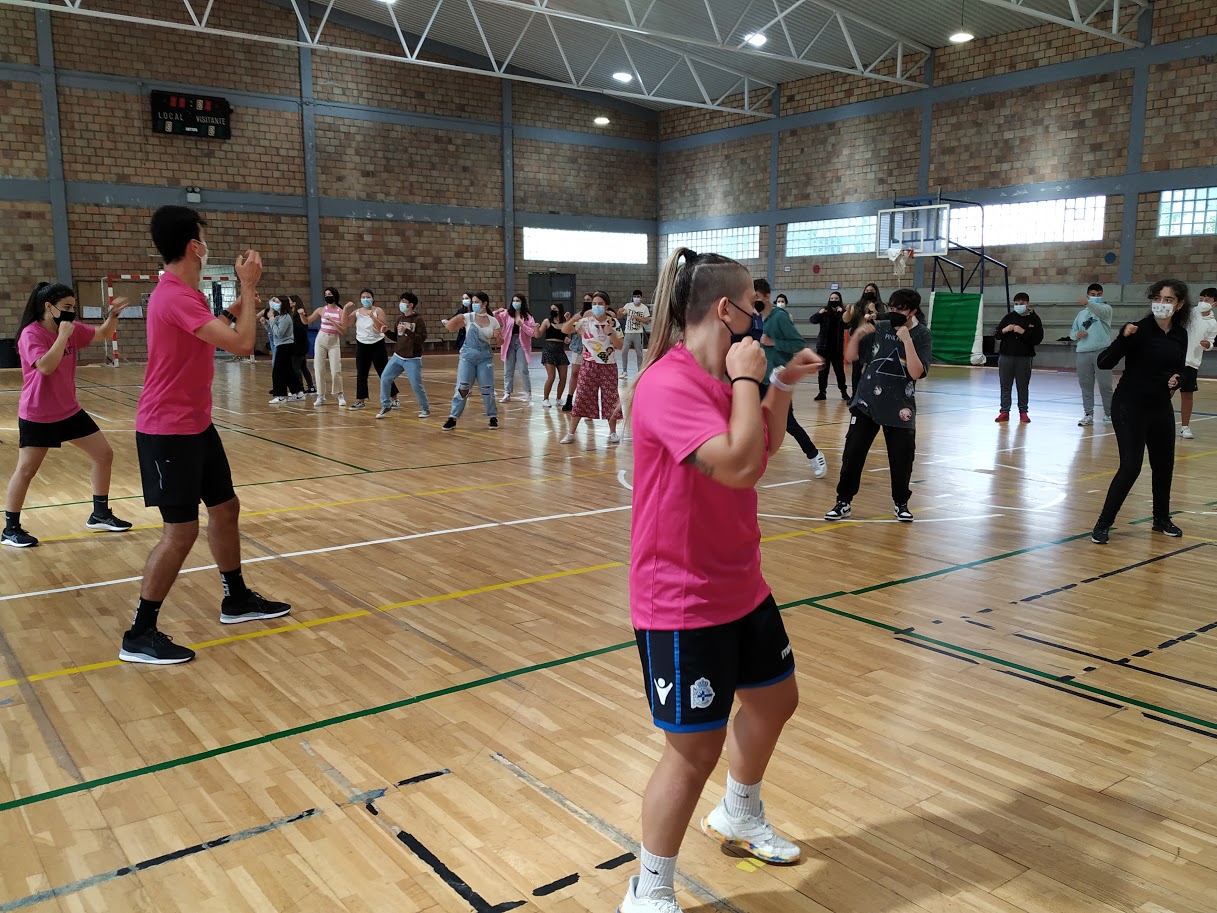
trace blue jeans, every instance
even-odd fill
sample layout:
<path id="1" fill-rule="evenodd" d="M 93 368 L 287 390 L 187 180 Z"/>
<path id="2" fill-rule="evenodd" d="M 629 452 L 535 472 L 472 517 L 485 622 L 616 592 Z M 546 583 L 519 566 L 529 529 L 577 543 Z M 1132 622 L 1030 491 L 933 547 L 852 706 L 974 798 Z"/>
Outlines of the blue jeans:
<path id="1" fill-rule="evenodd" d="M 466 348 L 461 350 L 459 359 L 457 375 L 457 388 L 452 400 L 450 417 L 455 419 L 461 416 L 475 381 L 480 387 L 486 412 L 489 417 L 497 417 L 497 406 L 494 394 L 494 362 L 493 353 L 488 349 L 480 351 L 471 351 Z"/>
<path id="2" fill-rule="evenodd" d="M 406 359 L 394 353 L 390 358 L 380 377 L 380 397 L 382 410 L 387 410 L 390 404 L 393 384 L 396 378 L 405 372 L 421 412 L 429 411 L 429 401 L 422 382 L 421 357 Z"/>
<path id="3" fill-rule="evenodd" d="M 528 362 L 525 360 L 522 345 L 514 340 L 506 353 L 504 366 L 505 384 L 505 394 L 510 396 L 514 391 L 515 375 L 517 371 L 517 365 L 521 375 L 523 384 L 523 392 L 530 397 L 532 393 L 531 381 Z"/>

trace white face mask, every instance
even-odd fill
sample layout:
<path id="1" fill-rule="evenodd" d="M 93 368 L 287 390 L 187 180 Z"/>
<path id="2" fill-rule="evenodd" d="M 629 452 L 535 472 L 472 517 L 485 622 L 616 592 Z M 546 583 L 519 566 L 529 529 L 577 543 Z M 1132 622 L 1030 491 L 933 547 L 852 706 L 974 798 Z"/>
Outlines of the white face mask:
<path id="1" fill-rule="evenodd" d="M 635 305 L 638 305 L 642 303 L 642 301 L 641 297 L 634 296 L 632 300 Z"/>
<path id="2" fill-rule="evenodd" d="M 1199 306 L 1199 310 L 1201 315 L 1205 317 L 1210 316 L 1212 309 L 1212 304 L 1205 302 L 1201 302 Z"/>
<path id="3" fill-rule="evenodd" d="M 209 249 L 206 243 L 199 240 L 202 245 L 203 243 L 204 251 L 200 258 L 200 270 L 205 271 L 208 263 Z"/>
<path id="4" fill-rule="evenodd" d="M 1155 318 L 1161 320 L 1169 318 L 1174 313 L 1174 305 L 1163 302 L 1156 302 L 1151 304 L 1151 312 Z"/>

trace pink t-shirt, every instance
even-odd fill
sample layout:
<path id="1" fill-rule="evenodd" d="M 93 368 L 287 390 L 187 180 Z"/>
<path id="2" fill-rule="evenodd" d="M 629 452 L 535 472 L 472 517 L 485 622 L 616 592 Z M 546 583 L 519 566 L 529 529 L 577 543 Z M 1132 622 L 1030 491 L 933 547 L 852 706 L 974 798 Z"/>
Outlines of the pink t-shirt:
<path id="1" fill-rule="evenodd" d="M 211 425 L 212 393 L 215 347 L 194 335 L 198 329 L 215 319 L 204 295 L 169 272 L 164 272 L 150 297 L 147 308 L 148 361 L 144 383 L 137 409 L 136 430 L 142 433 L 164 435 L 188 435 L 201 433 Z"/>
<path id="2" fill-rule="evenodd" d="M 707 627 L 732 622 L 753 611 L 771 592 L 761 573 L 760 536 L 755 488 L 732 490 L 683 461 L 705 442 L 728 431 L 733 390 L 728 382 L 710 377 L 683 345 L 677 345 L 646 371 L 638 381 L 632 408 L 634 463 L 630 583 L 631 622 L 636 629 L 677 630 Z M 740 395 L 757 395 L 750 383 Z"/>
<path id="3" fill-rule="evenodd" d="M 75 381 L 78 350 L 91 342 L 96 333 L 95 327 L 76 323 L 59 365 L 51 375 L 43 375 L 33 364 L 49 351 L 58 337 L 37 322 L 28 326 L 22 331 L 18 344 L 23 380 L 18 412 L 20 419 L 42 423 L 58 422 L 70 417 L 80 410 L 76 394 Z"/>

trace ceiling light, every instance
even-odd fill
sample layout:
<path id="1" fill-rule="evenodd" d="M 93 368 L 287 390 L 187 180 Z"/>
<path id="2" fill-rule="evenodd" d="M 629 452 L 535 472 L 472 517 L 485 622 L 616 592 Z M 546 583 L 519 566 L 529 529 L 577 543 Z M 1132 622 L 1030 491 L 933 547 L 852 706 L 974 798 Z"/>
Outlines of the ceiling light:
<path id="1" fill-rule="evenodd" d="M 745 42 L 753 47 L 760 48 L 766 43 L 767 39 L 765 35 L 761 33 L 747 33 L 744 37 Z"/>
<path id="2" fill-rule="evenodd" d="M 606 126 L 610 124 L 610 119 L 605 116 L 598 116 L 594 119 L 594 123 L 599 126 Z"/>
<path id="3" fill-rule="evenodd" d="M 632 81 L 632 74 L 624 71 L 619 71 L 612 74 L 613 79 L 621 83 L 628 83 Z"/>
<path id="4" fill-rule="evenodd" d="M 965 29 L 961 29 L 950 36 L 949 39 L 952 43 L 960 44 L 972 41 L 975 36 Z"/>

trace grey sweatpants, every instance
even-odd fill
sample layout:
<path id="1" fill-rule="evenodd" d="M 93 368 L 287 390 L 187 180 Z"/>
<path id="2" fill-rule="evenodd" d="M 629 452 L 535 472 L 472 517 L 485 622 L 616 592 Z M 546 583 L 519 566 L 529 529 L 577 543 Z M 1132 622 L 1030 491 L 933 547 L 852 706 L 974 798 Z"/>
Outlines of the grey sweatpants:
<path id="1" fill-rule="evenodd" d="M 1018 411 L 1025 414 L 1028 410 L 1028 393 L 1033 357 L 1022 356 L 999 355 L 1000 404 L 1000 412 L 1010 412 L 1012 397 L 1012 387 L 1017 383 L 1018 403 Z"/>
<path id="2" fill-rule="evenodd" d="M 628 372 L 627 364 L 628 360 L 628 354 L 632 348 L 636 354 L 636 370 L 641 369 L 645 356 L 642 333 L 625 333 L 623 348 L 620 353 L 620 374 L 623 378 Z"/>
<path id="3" fill-rule="evenodd" d="M 1097 369 L 1097 361 L 1100 351 L 1083 352 L 1076 353 L 1076 367 L 1078 380 L 1082 395 L 1083 408 L 1086 415 L 1094 415 L 1094 386 L 1097 378 L 1105 415 L 1110 417 L 1112 406 L 1112 371 Z"/>

